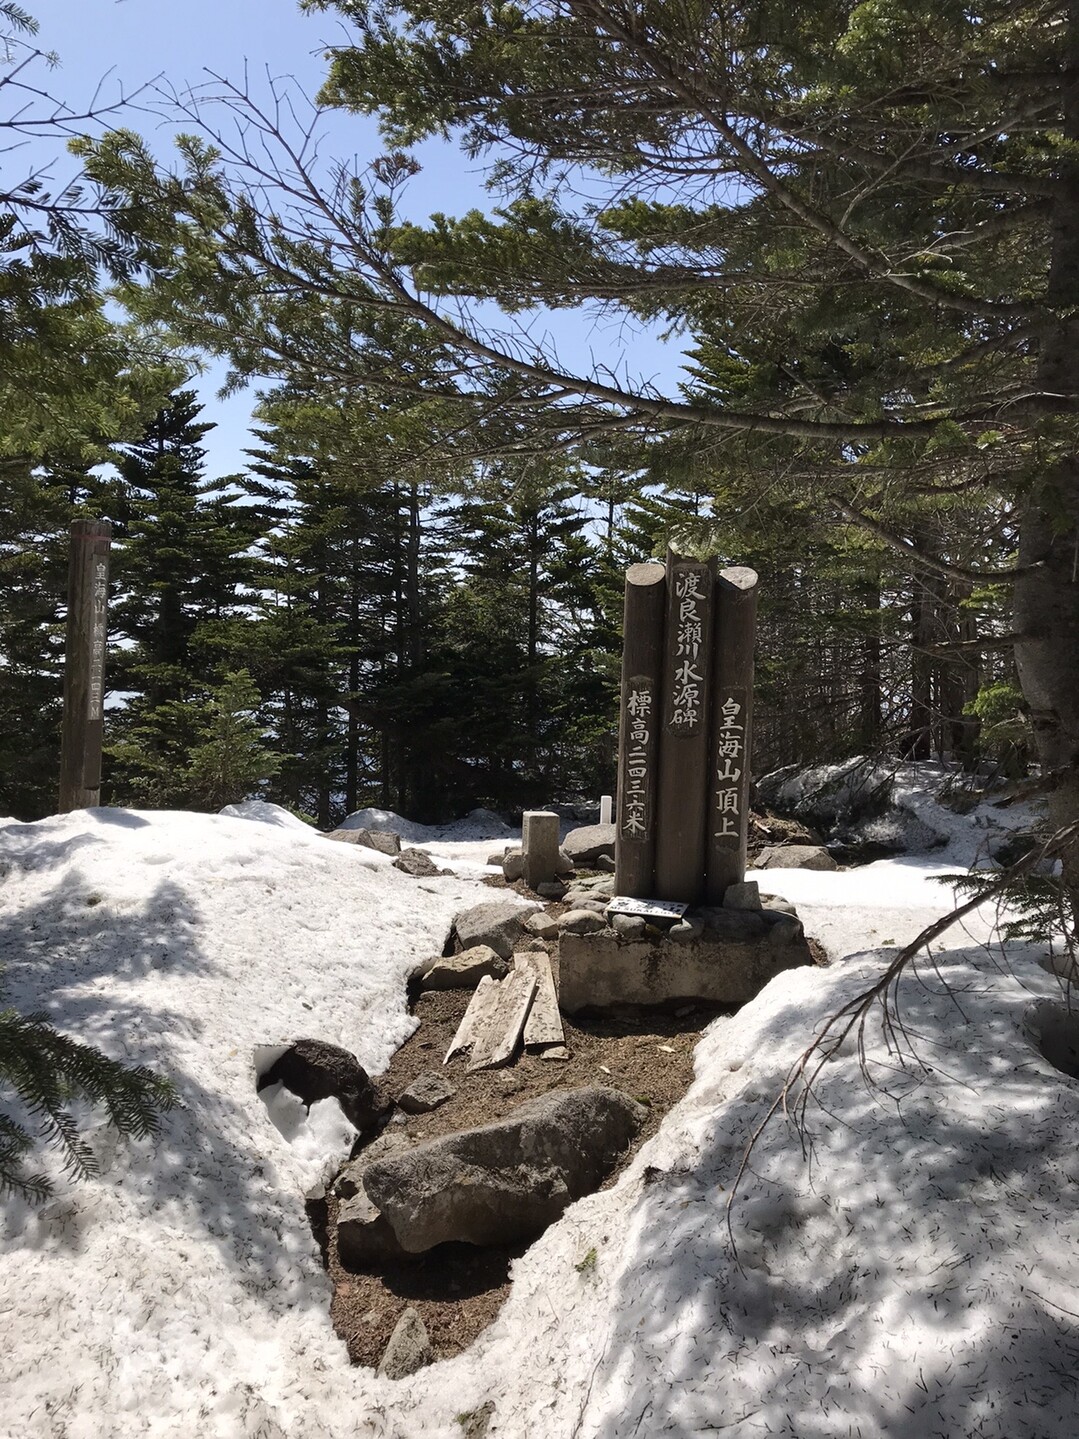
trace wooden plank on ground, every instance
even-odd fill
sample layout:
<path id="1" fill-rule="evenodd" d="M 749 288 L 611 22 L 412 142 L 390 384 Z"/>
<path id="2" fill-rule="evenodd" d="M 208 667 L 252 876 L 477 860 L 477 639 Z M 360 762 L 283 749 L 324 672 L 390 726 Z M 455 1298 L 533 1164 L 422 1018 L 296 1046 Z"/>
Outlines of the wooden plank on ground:
<path id="1" fill-rule="evenodd" d="M 444 1064 L 473 1045 L 478 1033 L 485 1030 L 489 1017 L 498 1003 L 498 984 L 491 975 L 485 975 L 481 978 L 444 1058 Z"/>
<path id="2" fill-rule="evenodd" d="M 514 969 L 498 984 L 498 1001 L 484 1031 L 475 1035 L 469 1071 L 491 1068 L 507 1063 L 516 1050 L 537 986 L 536 970 L 531 963 Z"/>
<path id="3" fill-rule="evenodd" d="M 549 1045 L 563 1045 L 565 1037 L 556 995 L 549 957 L 545 953 L 535 952 L 531 957 L 537 973 L 537 989 L 524 1029 L 523 1042 L 526 1048 L 545 1047 Z"/>

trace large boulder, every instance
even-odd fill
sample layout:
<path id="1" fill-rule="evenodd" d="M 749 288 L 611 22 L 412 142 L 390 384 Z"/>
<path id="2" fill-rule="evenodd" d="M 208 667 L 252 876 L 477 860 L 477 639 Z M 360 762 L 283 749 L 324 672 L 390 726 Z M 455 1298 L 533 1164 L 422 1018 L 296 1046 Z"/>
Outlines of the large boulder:
<path id="1" fill-rule="evenodd" d="M 280 1082 L 308 1106 L 329 1097 L 336 1098 L 349 1122 L 359 1131 L 361 1139 L 376 1133 L 383 1127 L 393 1107 L 354 1056 L 344 1048 L 316 1039 L 300 1039 L 293 1042 L 258 1079 L 258 1091 Z"/>
<path id="2" fill-rule="evenodd" d="M 587 825 L 571 830 L 565 837 L 562 843 L 562 850 L 575 867 L 592 868 L 601 856 L 614 857 L 616 826 L 612 823 Z"/>
<path id="3" fill-rule="evenodd" d="M 508 901 L 497 901 L 478 905 L 457 915 L 453 922 L 450 941 L 451 949 L 467 949 L 485 944 L 505 960 L 511 959 L 515 944 L 521 935 L 523 919 L 541 906 L 536 904 L 524 905 Z"/>
<path id="4" fill-rule="evenodd" d="M 417 1254 L 446 1241 L 463 1241 L 477 1245 L 502 1245 L 540 1234 L 572 1202 L 599 1187 L 642 1124 L 647 1111 L 627 1096 L 611 1088 L 596 1087 L 550 1093 L 528 1102 L 497 1123 L 437 1138 L 368 1166 L 363 1175 L 363 1189 L 405 1250 Z"/>
<path id="5" fill-rule="evenodd" d="M 839 827 L 848 828 L 866 819 L 883 814 L 892 807 L 894 769 L 864 757 L 857 757 L 839 763 L 807 767 L 788 766 L 763 777 L 757 784 L 757 798 L 781 815 L 788 815 L 831 836 Z"/>

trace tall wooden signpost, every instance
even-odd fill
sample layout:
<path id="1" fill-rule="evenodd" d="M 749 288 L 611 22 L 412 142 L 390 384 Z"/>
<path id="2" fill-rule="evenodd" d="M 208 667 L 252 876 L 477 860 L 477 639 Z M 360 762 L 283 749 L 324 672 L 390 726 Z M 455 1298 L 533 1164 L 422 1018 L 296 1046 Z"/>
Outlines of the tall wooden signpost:
<path id="1" fill-rule="evenodd" d="M 109 558 L 111 527 L 107 521 L 75 521 L 71 527 L 59 804 L 60 813 L 100 803 L 103 727 L 104 673 L 106 647 Z"/>
<path id="2" fill-rule="evenodd" d="M 715 561 L 701 562 L 670 551 L 665 564 L 633 565 L 627 573 L 620 733 L 615 885 L 618 896 L 721 905 L 725 890 L 745 878 L 757 574 L 744 566 L 716 571 Z"/>

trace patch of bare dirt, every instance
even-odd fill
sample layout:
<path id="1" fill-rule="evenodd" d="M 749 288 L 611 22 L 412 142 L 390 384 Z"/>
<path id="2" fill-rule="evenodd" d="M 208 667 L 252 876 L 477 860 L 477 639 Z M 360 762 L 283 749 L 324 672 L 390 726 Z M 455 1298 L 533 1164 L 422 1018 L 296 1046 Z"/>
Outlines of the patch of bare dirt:
<path id="1" fill-rule="evenodd" d="M 554 1090 L 601 1084 L 620 1089 L 645 1105 L 648 1117 L 634 1146 L 627 1151 L 618 1172 L 628 1163 L 635 1149 L 655 1132 L 664 1114 L 686 1092 L 693 1075 L 693 1051 L 702 1030 L 718 1011 L 689 1006 L 677 1014 L 650 1014 L 634 1020 L 563 1018 L 569 1058 L 560 1062 L 526 1054 L 504 1069 L 468 1074 L 463 1057 L 443 1067 L 442 1060 L 471 997 L 471 990 L 423 993 L 414 1005 L 420 1028 L 397 1052 L 379 1084 L 395 1098 L 424 1070 L 438 1070 L 457 1089 L 454 1097 L 431 1115 L 399 1116 L 394 1120 L 416 1142 L 499 1119 L 527 1100 Z M 421 1316 L 438 1359 L 461 1353 L 495 1317 L 509 1291 L 511 1265 L 529 1245 L 484 1250 L 465 1244 L 444 1244 L 423 1255 L 366 1272 L 350 1272 L 341 1266 L 336 1247 L 336 1201 L 332 1195 L 312 1215 L 335 1290 L 330 1313 L 337 1333 L 345 1340 L 352 1362 L 376 1367 L 403 1309 L 411 1305 Z"/>

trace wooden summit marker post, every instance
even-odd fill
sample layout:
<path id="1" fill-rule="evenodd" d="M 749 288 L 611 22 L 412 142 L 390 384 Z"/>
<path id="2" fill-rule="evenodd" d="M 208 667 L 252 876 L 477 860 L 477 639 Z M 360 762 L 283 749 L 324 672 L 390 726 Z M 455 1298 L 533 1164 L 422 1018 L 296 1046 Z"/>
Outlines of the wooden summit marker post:
<path id="1" fill-rule="evenodd" d="M 664 565 L 650 562 L 631 565 L 626 573 L 624 615 L 624 641 L 620 709 L 616 838 L 616 893 L 626 897 L 647 898 L 653 897 L 656 829 L 655 809 L 659 729 L 661 718 L 661 680 L 666 589 Z"/>
<path id="2" fill-rule="evenodd" d="M 710 699 L 712 660 L 713 563 L 687 559 L 669 549 L 667 561 L 667 606 L 662 683 L 662 727 L 659 760 L 654 898 L 697 903 L 703 896 L 705 870 L 706 776 L 710 749 Z"/>
<path id="3" fill-rule="evenodd" d="M 712 732 L 708 794 L 706 896 L 709 904 L 721 905 L 726 888 L 743 882 L 745 875 L 748 819 L 753 687 L 753 665 L 758 575 L 747 566 L 723 569 L 716 580 Z"/>
<path id="4" fill-rule="evenodd" d="M 104 673 L 106 647 L 109 558 L 111 527 L 107 521 L 80 521 L 72 523 L 69 573 L 60 772 L 59 812 L 97 805 L 100 801 L 103 725 Z"/>

